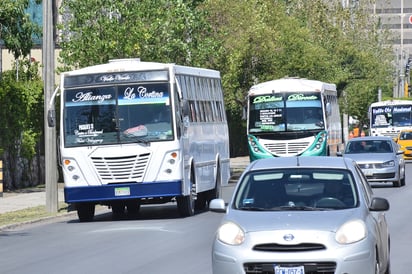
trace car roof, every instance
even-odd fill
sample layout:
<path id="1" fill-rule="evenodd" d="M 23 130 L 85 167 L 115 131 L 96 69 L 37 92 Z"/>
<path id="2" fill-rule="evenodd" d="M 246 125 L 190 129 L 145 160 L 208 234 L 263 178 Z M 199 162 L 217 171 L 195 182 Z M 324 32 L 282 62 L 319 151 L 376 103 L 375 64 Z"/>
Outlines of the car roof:
<path id="1" fill-rule="evenodd" d="M 391 137 L 383 136 L 367 136 L 363 137 L 357 137 L 349 140 L 348 142 L 355 141 L 367 141 L 380 140 L 384 141 L 384 140 L 388 141 L 392 141 L 393 139 Z"/>
<path id="2" fill-rule="evenodd" d="M 281 157 L 271 158 L 256 160 L 247 167 L 246 171 L 250 171 L 263 170 L 274 168 L 292 168 L 296 167 L 305 168 L 330 168 L 349 169 L 354 163 L 352 159 L 343 157 L 323 156 L 299 156 L 295 157 Z"/>

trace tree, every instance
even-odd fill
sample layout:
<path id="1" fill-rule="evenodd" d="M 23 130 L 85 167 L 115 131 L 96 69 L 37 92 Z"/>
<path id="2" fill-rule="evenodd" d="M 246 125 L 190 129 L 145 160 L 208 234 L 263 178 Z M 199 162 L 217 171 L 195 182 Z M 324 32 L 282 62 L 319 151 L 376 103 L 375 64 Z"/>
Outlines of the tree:
<path id="1" fill-rule="evenodd" d="M 4 42 L 5 47 L 11 51 L 16 60 L 21 57 L 25 57 L 29 55 L 31 50 L 33 47 L 33 37 L 35 36 L 39 37 L 41 34 L 41 30 L 39 26 L 31 21 L 28 14 L 26 13 L 30 0 L 2 0 L 2 4 L 0 8 L 0 37 Z M 37 4 L 41 3 L 41 0 L 35 0 Z"/>
<path id="2" fill-rule="evenodd" d="M 31 21 L 26 11 L 31 0 L 2 0 L 0 11 L 0 37 L 4 42 L 5 47 L 12 52 L 16 61 L 14 70 L 21 71 L 17 80 L 14 73 L 8 71 L 3 74 L 0 84 L 0 121 L 3 130 L 0 136 L 0 145 L 4 162 L 4 180 L 6 188 L 15 188 L 27 184 L 36 184 L 40 182 L 30 177 L 40 169 L 40 161 L 36 161 L 39 166 L 36 170 L 32 168 L 34 156 L 39 156 L 39 147 L 43 121 L 43 111 L 42 84 L 38 73 L 39 63 L 26 58 L 30 53 L 33 46 L 33 38 L 41 35 L 40 27 Z M 40 0 L 34 2 L 40 4 Z"/>
<path id="3" fill-rule="evenodd" d="M 119 1 L 97 0 L 84 1 L 80 0 L 65 0 L 60 10 L 64 22 L 58 26 L 61 33 L 60 45 L 62 50 L 60 57 L 63 63 L 67 66 L 65 69 L 77 68 L 106 62 L 110 59 L 138 57 L 146 61 L 173 62 L 184 65 L 206 65 L 209 61 L 209 57 L 214 55 L 213 42 L 210 38 L 208 25 L 201 11 L 196 8 L 196 2 L 179 0 L 172 1 L 166 0 Z"/>
<path id="4" fill-rule="evenodd" d="M 2 132 L 0 136 L 0 147 L 5 149 L 2 156 L 4 163 L 4 176 L 5 188 L 9 189 L 18 188 L 23 186 L 36 185 L 42 182 L 38 174 L 41 169 L 41 160 L 35 156 L 40 157 L 39 147 L 43 124 L 43 85 L 38 73 L 39 63 L 26 60 L 18 63 L 20 72 L 19 80 L 16 80 L 13 71 L 4 71 L 0 87 L 0 122 L 2 126 Z"/>
<path id="5" fill-rule="evenodd" d="M 62 36 L 60 43 L 62 50 L 61 57 L 68 69 L 106 62 L 112 58 L 137 57 L 147 61 L 174 62 L 180 64 L 214 68 L 221 71 L 224 90 L 231 137 L 231 156 L 246 154 L 246 146 L 245 123 L 241 118 L 247 92 L 253 84 L 286 76 L 294 76 L 336 83 L 340 92 L 346 90 L 348 104 L 342 105 L 342 111 L 350 113 L 368 114 L 361 112 L 372 98 L 376 87 L 386 87 L 390 76 L 390 58 L 387 52 L 385 35 L 378 27 L 377 22 L 369 16 L 368 1 L 364 2 L 355 9 L 342 7 L 342 1 L 306 0 L 212 0 L 205 1 L 163 0 L 122 1 L 96 0 L 86 1 L 74 0 L 65 0 L 60 13 L 64 16 L 64 23 L 59 26 Z M 357 101 L 357 96 L 367 100 Z M 357 108 L 356 103 L 363 104 Z"/>

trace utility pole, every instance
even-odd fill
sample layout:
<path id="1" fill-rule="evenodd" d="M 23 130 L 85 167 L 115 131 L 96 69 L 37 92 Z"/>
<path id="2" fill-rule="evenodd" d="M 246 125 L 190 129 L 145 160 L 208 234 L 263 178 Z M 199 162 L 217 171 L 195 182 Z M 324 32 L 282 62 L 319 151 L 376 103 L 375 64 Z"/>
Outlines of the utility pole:
<path id="1" fill-rule="evenodd" d="M 52 0 L 43 0 L 43 43 L 42 50 L 43 70 L 44 92 L 44 112 L 45 154 L 45 164 L 46 206 L 47 212 L 58 212 L 58 201 L 57 168 L 56 143 L 56 134 L 55 127 L 48 127 L 48 112 L 50 109 L 54 109 L 54 105 L 48 106 L 54 90 L 55 78 L 54 50 L 53 17 L 53 7 Z"/>

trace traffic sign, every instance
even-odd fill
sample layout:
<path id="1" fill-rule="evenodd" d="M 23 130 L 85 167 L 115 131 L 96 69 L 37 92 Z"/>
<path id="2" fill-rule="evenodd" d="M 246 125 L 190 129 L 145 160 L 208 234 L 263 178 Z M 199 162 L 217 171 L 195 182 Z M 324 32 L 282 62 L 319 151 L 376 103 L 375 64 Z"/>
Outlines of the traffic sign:
<path id="1" fill-rule="evenodd" d="M 409 23 L 412 24 L 412 15 L 410 15 L 409 18 Z"/>

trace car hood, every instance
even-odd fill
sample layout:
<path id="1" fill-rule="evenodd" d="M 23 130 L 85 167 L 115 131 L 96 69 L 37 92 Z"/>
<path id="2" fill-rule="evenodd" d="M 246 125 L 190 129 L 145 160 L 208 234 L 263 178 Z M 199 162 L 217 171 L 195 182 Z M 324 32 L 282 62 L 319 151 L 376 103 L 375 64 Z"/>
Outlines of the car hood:
<path id="1" fill-rule="evenodd" d="M 412 146 L 412 141 L 410 140 L 398 140 L 397 143 L 402 146 Z"/>
<path id="2" fill-rule="evenodd" d="M 224 221 L 231 221 L 236 223 L 242 227 L 247 232 L 261 231 L 286 230 L 294 229 L 305 230 L 319 230 L 335 232 L 341 225 L 350 220 L 359 219 L 364 219 L 364 216 L 362 216 L 360 208 L 356 208 L 352 209 L 336 210 L 312 211 L 266 211 L 262 212 L 250 211 L 231 210 L 226 217 Z"/>
<path id="3" fill-rule="evenodd" d="M 353 159 L 354 161 L 358 163 L 373 162 L 383 162 L 387 161 L 392 160 L 394 159 L 394 155 L 391 153 L 363 153 L 361 154 L 346 154 L 345 157 Z"/>

